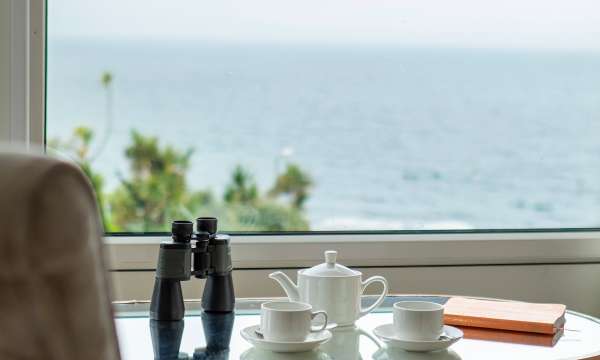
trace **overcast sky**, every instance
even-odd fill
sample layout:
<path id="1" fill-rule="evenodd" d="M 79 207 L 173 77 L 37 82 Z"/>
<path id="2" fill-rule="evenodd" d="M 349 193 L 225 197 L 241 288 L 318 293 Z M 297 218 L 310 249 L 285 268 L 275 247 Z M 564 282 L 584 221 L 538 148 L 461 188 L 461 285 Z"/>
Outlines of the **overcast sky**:
<path id="1" fill-rule="evenodd" d="M 49 36 L 63 36 L 157 38 L 186 38 L 216 41 L 306 43 L 392 43 L 396 44 L 477 47 L 591 48 L 600 51 L 600 0 L 293 0 L 49 0 Z"/>

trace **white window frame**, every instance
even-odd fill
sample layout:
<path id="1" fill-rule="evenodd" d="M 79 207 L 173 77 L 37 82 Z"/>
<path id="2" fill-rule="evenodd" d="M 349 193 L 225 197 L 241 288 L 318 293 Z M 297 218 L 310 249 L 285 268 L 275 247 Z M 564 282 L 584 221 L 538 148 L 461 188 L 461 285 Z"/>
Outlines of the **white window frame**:
<path id="1" fill-rule="evenodd" d="M 321 262 L 323 250 L 338 249 L 345 264 L 352 266 L 376 267 L 544 264 L 600 264 L 600 231 L 566 231 L 520 232 L 516 231 L 470 232 L 446 232 L 349 234 L 345 233 L 305 235 L 241 235 L 232 237 L 232 251 L 234 266 L 239 269 L 286 268 L 302 267 Z M 9 0 L 11 8 L 10 118 L 2 121 L 9 121 L 8 141 L 43 146 L 45 125 L 44 93 L 45 89 L 45 0 Z M 106 241 L 111 257 L 110 266 L 112 270 L 154 270 L 158 243 L 167 238 L 154 236 L 107 236 Z"/>
<path id="2" fill-rule="evenodd" d="M 9 116 L 0 118 L 0 121 L 7 122 L 1 128 L 8 129 L 8 133 L 3 136 L 0 140 L 24 144 L 28 146 L 43 146 L 44 141 L 45 121 L 44 107 L 45 97 L 45 0 L 6 0 L 9 14 L 9 65 L 8 69 L 9 73 L 1 77 L 9 81 L 10 94 L 7 106 Z"/>
<path id="3" fill-rule="evenodd" d="M 570 263 L 583 264 L 600 263 L 600 234 L 595 231 L 581 231 L 549 232 L 474 232 L 398 234 L 269 235 L 232 236 L 232 252 L 234 267 L 240 269 L 295 268 L 309 266 L 323 261 L 323 250 L 337 249 L 344 264 L 351 266 L 372 267 L 456 266 L 471 265 L 560 264 Z M 111 253 L 111 268 L 115 270 L 151 270 L 155 268 L 159 242 L 169 239 L 165 237 L 123 237 L 107 236 L 106 241 Z"/>

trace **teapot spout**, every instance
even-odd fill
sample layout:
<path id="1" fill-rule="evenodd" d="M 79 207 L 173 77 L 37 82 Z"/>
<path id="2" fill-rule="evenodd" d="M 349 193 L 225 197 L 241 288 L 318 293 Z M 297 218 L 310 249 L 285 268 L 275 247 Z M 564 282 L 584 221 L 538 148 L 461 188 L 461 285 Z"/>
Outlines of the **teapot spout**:
<path id="1" fill-rule="evenodd" d="M 273 279 L 281 285 L 284 290 L 290 301 L 299 301 L 299 294 L 298 287 L 287 275 L 280 271 L 269 274 L 269 278 Z"/>

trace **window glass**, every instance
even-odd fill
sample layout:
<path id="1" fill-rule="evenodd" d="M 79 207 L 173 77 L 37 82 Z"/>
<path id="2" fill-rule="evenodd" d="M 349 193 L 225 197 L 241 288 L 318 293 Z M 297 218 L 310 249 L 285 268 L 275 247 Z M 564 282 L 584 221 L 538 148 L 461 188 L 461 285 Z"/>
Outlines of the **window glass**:
<path id="1" fill-rule="evenodd" d="M 107 232 L 167 231 L 171 220 L 211 214 L 219 218 L 225 231 L 505 229 L 598 227 L 600 218 L 600 3 L 594 0 L 418 1 L 364 0 L 235 0 L 213 1 L 181 0 L 114 0 L 92 1 L 48 0 L 47 83 L 47 146 L 79 163 L 95 186 Z"/>

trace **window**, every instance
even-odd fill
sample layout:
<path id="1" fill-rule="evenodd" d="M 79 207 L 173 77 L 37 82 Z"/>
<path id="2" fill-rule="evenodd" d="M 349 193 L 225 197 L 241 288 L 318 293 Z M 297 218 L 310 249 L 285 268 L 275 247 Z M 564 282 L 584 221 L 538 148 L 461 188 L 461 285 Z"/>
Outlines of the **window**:
<path id="1" fill-rule="evenodd" d="M 600 41 L 600 5 L 593 1 L 411 1 L 359 0 L 305 1 L 169 1 L 113 0 L 86 2 L 48 0 L 46 130 L 47 146 L 80 163 L 95 185 L 107 232 L 167 232 L 170 220 L 205 214 L 217 215 L 227 231 L 425 230 L 590 228 L 600 225 Z"/>

